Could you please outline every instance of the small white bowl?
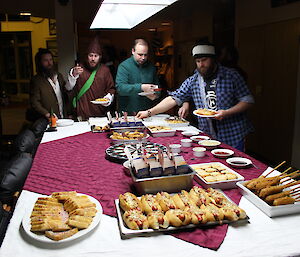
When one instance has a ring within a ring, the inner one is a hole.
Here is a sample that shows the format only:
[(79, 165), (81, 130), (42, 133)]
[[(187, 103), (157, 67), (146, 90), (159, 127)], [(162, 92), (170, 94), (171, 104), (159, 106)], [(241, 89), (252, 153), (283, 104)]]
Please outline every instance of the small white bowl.
[(238, 157), (231, 157), (233, 158), (229, 158), (225, 161), (229, 164), (234, 167), (236, 167), (241, 168), (246, 167), (252, 164), (252, 161), (246, 158)]
[(229, 149), (215, 149), (210, 152), (216, 157), (219, 158), (226, 158), (233, 155), (234, 153), (235, 152)]
[(192, 140), (190, 139), (181, 139), (181, 146), (184, 147), (191, 147), (192, 143)]
[(221, 143), (220, 141), (214, 140), (200, 140), (198, 144), (204, 147), (211, 148), (213, 148), (220, 145)]
[(190, 136), (195, 136), (199, 135), (199, 132), (195, 131), (184, 131), (181, 133), (183, 136), (192, 137)]
[(169, 146), (173, 154), (174, 153), (180, 153), (181, 151), (181, 145), (179, 144), (170, 144)]
[(189, 138), (196, 142), (203, 140), (207, 140), (211, 139), (207, 136), (193, 136)]
[(195, 157), (204, 157), (205, 155), (206, 148), (202, 147), (194, 147), (193, 149), (193, 153)]

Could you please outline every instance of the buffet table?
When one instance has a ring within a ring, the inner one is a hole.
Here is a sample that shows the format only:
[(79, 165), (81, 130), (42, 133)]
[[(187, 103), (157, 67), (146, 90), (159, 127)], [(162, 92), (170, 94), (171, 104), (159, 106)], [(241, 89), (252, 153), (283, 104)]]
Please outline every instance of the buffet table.
[[(238, 203), (247, 213), (250, 219), (250, 224), (239, 226), (225, 225), (208, 229), (214, 231), (205, 238), (211, 242), (198, 242), (189, 237), (189, 232), (174, 233), (175, 235), (159, 235), (133, 238), (124, 240), (121, 239), (114, 208), (113, 200), (117, 198), (119, 193), (130, 191), (131, 183), (131, 178), (125, 174), (122, 165), (105, 160), (105, 150), (109, 145), (109, 139), (103, 134), (94, 134), (90, 132), (90, 125), (86, 122), (76, 122), (73, 126), (59, 127), (57, 132), (51, 132), (45, 133), (36, 155), (32, 168), (17, 204), (0, 251), (0, 256), (121, 256), (151, 256), (155, 255), (164, 256), (227, 256), (294, 256), (300, 254), (300, 246), (297, 242), (297, 228), (300, 224), (299, 215), (293, 215), (274, 218), (269, 218), (252, 204), (242, 197), (241, 200), (237, 190), (228, 190), (227, 194)], [(38, 194), (49, 194), (54, 191), (63, 191), (66, 190), (75, 190), (79, 192), (88, 194), (98, 199), (104, 210), (100, 223), (95, 229), (83, 237), (67, 243), (47, 244), (36, 241), (28, 237), (21, 226), (21, 222), (28, 206), (34, 203)], [(261, 174), (267, 167), (259, 161), (252, 159), (255, 166), (241, 171), (246, 180)], [(184, 150), (186, 159), (189, 164), (212, 161), (213, 156), (208, 152), (206, 157), (200, 159), (192, 158), (191, 151)], [(179, 134), (173, 138), (151, 139), (151, 141), (165, 144), (172, 143), (179, 143), (181, 137)], [(91, 150), (88, 154), (83, 154), (79, 151), (87, 147)], [(199, 246), (198, 243), (206, 246), (218, 250), (213, 250)], [(217, 234), (226, 233), (225, 240)], [(67, 156), (71, 151), (74, 156)], [(192, 231), (197, 238), (197, 231)], [(189, 127), (190, 131), (196, 129)]]

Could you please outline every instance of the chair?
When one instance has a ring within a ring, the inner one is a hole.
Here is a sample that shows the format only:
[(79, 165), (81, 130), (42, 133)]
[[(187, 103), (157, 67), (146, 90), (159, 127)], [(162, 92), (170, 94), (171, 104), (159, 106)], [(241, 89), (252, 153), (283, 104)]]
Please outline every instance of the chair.
[(36, 138), (34, 133), (30, 129), (26, 129), (22, 131), (21, 131), (17, 137), (16, 138), (14, 144), (14, 149), (16, 153), (21, 152), (31, 153), (32, 154), (34, 150)]
[(31, 131), (35, 134), (36, 138), (41, 138), (43, 136), (44, 132), (46, 129), (48, 124), (48, 120), (46, 118), (42, 117), (43, 118), (40, 118), (33, 123), (31, 127)]
[(15, 192), (20, 191), (22, 188), (29, 172), (32, 164), (32, 157), (30, 153), (19, 152), (9, 161), (3, 169), (0, 175), (0, 201), (5, 204), (12, 206)]
[(8, 225), (10, 220), (12, 216), (12, 211), (8, 209), (9, 210), (5, 209), (8, 208), (0, 202), (0, 248), (3, 241)]

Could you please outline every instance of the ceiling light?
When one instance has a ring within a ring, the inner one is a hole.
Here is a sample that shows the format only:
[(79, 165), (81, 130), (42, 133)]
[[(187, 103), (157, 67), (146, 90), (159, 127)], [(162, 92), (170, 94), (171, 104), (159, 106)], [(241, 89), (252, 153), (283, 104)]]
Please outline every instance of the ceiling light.
[(99, 9), (89, 29), (130, 29), (152, 16), (166, 7), (177, 1), (178, 0), (103, 0)]
[(149, 28), (148, 31), (153, 32), (157, 31), (157, 29), (155, 28)]
[(162, 22), (161, 25), (164, 26), (170, 26), (172, 24), (169, 22)]
[(20, 12), (19, 15), (22, 16), (31, 16), (31, 13), (29, 12)]

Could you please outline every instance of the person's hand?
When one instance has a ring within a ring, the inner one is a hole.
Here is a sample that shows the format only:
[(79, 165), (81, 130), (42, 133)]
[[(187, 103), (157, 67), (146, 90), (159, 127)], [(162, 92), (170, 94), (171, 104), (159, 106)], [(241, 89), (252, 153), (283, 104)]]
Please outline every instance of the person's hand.
[(149, 117), (148, 116), (148, 111), (141, 111), (137, 113), (136, 118), (141, 119)]
[(227, 110), (219, 110), (214, 118), (217, 120), (221, 120), (227, 117), (228, 115), (229, 117)]
[(151, 84), (142, 84), (141, 87), (142, 91), (147, 92), (147, 93), (154, 92), (154, 89), (158, 87), (157, 85)]
[(81, 74), (83, 72), (83, 68), (78, 64), (73, 68), (73, 76), (76, 77), (76, 76)]
[(150, 95), (146, 95), (147, 98), (153, 101), (154, 100), (158, 97), (157, 94), (154, 93)]
[(178, 116), (181, 118), (186, 118), (189, 113), (189, 104), (188, 102), (184, 102), (182, 106), (182, 107), (179, 108), (178, 112)]
[(103, 97), (109, 101), (107, 102), (102, 103), (102, 105), (106, 107), (110, 105), (111, 103), (110, 99), (107, 97)]

